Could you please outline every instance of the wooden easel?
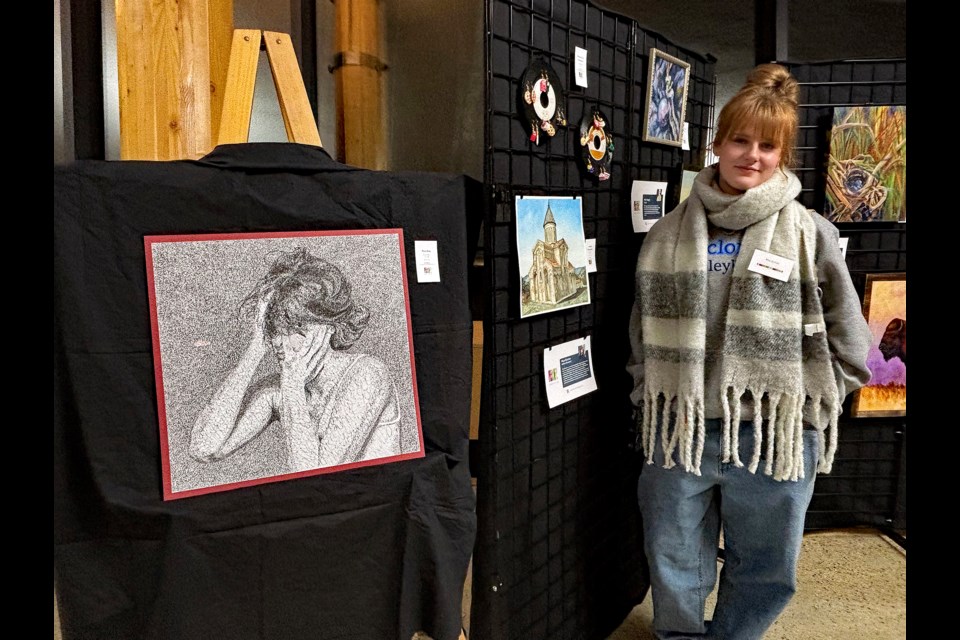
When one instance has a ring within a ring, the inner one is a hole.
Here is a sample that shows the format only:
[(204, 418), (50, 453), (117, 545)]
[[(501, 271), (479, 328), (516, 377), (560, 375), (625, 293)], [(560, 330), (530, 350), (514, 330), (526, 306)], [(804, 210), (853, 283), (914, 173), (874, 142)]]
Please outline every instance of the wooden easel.
[(248, 139), (257, 69), (261, 46), (265, 46), (289, 142), (322, 146), (318, 130), (289, 34), (268, 31), (236, 29), (233, 36), (217, 144), (245, 143)]

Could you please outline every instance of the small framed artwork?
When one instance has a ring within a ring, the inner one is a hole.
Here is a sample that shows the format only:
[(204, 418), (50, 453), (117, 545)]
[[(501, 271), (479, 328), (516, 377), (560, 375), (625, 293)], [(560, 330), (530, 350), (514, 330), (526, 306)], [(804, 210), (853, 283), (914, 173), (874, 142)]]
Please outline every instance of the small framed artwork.
[(863, 310), (872, 334), (872, 341), (866, 364), (872, 373), (869, 383), (855, 393), (851, 411), (851, 417), (883, 417), (902, 416), (906, 414), (906, 283), (905, 272), (884, 274), (867, 274), (866, 279)]
[(683, 127), (690, 76), (690, 64), (652, 47), (650, 54), (646, 105), (642, 140), (681, 147), (683, 142)]
[(517, 195), (516, 200), (516, 219), (518, 262), (521, 289), (520, 294), (520, 316), (524, 318), (578, 306), (590, 304), (590, 296), (585, 239), (582, 216), (582, 198), (574, 197)]
[(834, 108), (826, 182), (826, 198), (824, 214), (832, 222), (906, 222), (906, 106), (850, 106)]

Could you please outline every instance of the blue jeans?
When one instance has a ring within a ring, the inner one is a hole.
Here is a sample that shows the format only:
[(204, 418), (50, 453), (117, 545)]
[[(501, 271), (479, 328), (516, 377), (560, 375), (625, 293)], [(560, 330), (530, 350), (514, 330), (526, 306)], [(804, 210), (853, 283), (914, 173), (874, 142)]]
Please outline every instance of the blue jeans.
[[(803, 430), (805, 477), (796, 482), (776, 481), (762, 473), (763, 463), (755, 474), (721, 461), (720, 420), (706, 420), (706, 432), (700, 476), (685, 472), (680, 465), (665, 470), (661, 446), (656, 446), (655, 465), (644, 465), (638, 481), (638, 499), (643, 522), (645, 551), (649, 563), (654, 613), (654, 627), (658, 638), (674, 640), (701, 638), (732, 640), (759, 640), (788, 603), (796, 590), (796, 568), (802, 541), (805, 514), (813, 493), (818, 453), (818, 431)], [(704, 605), (716, 582), (717, 554), (721, 524), (724, 532), (725, 559), (721, 571), (717, 601), (712, 622), (704, 622)], [(747, 421), (740, 423), (740, 459), (748, 459), (753, 449), (753, 424)]]

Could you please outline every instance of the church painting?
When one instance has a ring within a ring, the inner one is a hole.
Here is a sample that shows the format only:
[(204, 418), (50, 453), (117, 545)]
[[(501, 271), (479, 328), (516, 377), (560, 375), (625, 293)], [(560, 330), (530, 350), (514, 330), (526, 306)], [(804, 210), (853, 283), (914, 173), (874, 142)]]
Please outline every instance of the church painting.
[(520, 306), (521, 318), (591, 303), (586, 268), (586, 252), (582, 218), (582, 199), (573, 197), (518, 196), (516, 200), (518, 261), (520, 273)]

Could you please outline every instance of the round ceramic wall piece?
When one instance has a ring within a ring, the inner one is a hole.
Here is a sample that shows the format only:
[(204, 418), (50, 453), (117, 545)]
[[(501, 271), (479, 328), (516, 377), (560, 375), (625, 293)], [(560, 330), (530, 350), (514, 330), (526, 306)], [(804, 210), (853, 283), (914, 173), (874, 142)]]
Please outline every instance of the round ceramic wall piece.
[(610, 171), (614, 150), (614, 143), (607, 124), (608, 120), (603, 112), (598, 107), (585, 112), (580, 124), (580, 144), (582, 148), (582, 157), (587, 172), (601, 181), (610, 179)]
[(565, 106), (565, 93), (559, 77), (553, 68), (543, 58), (535, 58), (529, 64), (522, 75), (520, 83), (520, 100), (522, 116), (530, 130), (530, 140), (537, 145), (544, 136), (553, 137), (558, 128), (566, 125)]

